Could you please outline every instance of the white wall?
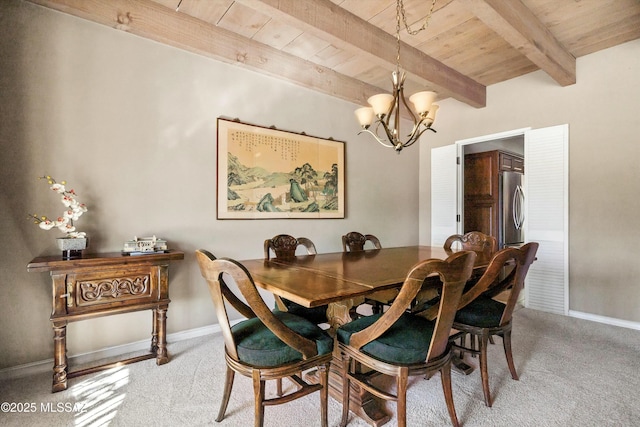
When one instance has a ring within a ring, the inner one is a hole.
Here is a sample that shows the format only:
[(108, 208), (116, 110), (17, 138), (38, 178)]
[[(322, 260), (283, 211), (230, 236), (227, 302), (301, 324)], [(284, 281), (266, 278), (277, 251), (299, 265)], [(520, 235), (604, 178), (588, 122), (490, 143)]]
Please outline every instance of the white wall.
[(570, 310), (600, 316), (640, 323), (640, 264), (637, 260), (637, 240), (640, 235), (640, 223), (637, 218), (640, 207), (640, 118), (640, 39), (583, 57), (577, 59), (577, 84), (562, 88), (543, 72), (536, 72), (489, 87), (487, 91), (487, 108), (475, 109), (451, 99), (441, 102), (437, 124), (438, 133), (431, 137), (429, 144), (421, 145), (420, 212), (420, 242), (426, 244), (430, 241), (430, 148), (451, 144), (459, 140), (527, 127), (540, 128), (569, 123), (569, 295)]
[[(192, 253), (196, 248), (207, 248), (217, 255), (243, 259), (262, 257), (262, 241), (282, 232), (312, 238), (320, 252), (341, 251), (340, 235), (353, 230), (376, 234), (386, 247), (418, 243), (418, 148), (398, 154), (357, 133), (358, 127), (353, 113), (354, 105), (259, 74), (165, 46), (117, 30), (17, 0), (0, 2), (0, 91), (1, 193), (0, 299), (3, 303), (0, 328), (0, 369), (50, 358), (54, 352), (49, 317), (51, 310), (51, 286), (48, 274), (26, 273), (26, 264), (36, 256), (58, 253), (54, 243), (57, 231), (43, 231), (26, 218), (29, 213), (57, 215), (62, 206), (37, 177), (48, 174), (73, 186), (90, 209), (76, 224), (90, 235), (90, 252), (119, 251), (126, 239), (154, 234), (168, 240), (170, 247), (186, 252), (185, 260), (171, 265), (170, 305), (167, 324), (169, 334), (215, 323), (212, 304)], [(347, 219), (321, 220), (216, 220), (216, 117), (237, 117), (246, 122), (346, 141)], [(71, 324), (68, 331), (69, 356), (150, 337), (150, 312), (142, 312)]]

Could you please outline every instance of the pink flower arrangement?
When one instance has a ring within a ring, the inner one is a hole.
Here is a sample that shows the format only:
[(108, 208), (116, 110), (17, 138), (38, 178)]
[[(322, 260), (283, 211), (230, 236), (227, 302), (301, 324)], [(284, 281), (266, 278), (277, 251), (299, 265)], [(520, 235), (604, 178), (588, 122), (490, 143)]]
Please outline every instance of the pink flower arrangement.
[(87, 211), (87, 207), (76, 200), (76, 194), (73, 189), (67, 190), (65, 181), (57, 182), (50, 176), (43, 176), (38, 179), (46, 179), (52, 191), (60, 194), (62, 203), (66, 209), (56, 220), (52, 220), (45, 216), (40, 216), (36, 214), (32, 214), (28, 217), (34, 219), (34, 223), (44, 230), (49, 230), (55, 228), (66, 234), (67, 238), (85, 238), (87, 233), (76, 231), (73, 221), (78, 220), (81, 215)]

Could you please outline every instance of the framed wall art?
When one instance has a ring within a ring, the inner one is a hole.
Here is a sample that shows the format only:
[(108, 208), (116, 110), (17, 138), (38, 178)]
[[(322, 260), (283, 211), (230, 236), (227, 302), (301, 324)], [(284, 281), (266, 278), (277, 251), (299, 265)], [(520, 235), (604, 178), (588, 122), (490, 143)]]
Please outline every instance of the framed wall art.
[(345, 153), (344, 142), (253, 125), (223, 118), (217, 118), (217, 219), (340, 218), (345, 217)]

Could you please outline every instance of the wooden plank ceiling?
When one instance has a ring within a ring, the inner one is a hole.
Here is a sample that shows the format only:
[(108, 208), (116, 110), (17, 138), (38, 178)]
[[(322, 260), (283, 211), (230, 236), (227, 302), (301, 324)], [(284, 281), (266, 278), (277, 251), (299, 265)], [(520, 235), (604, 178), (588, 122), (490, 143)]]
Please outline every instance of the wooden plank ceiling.
[[(370, 95), (391, 90), (390, 74), (396, 67), (396, 0), (27, 0), (32, 2), (176, 47), (291, 81), (301, 86), (363, 105)], [(640, 38), (640, 0), (437, 0), (427, 29), (413, 36), (402, 30), (401, 65), (408, 75), (404, 91), (409, 94), (422, 90), (435, 90), (441, 99), (451, 97), (475, 107), (486, 106), (486, 86), (542, 69), (560, 86), (572, 85), (580, 76), (576, 69), (576, 58), (632, 40)], [(432, 0), (403, 0), (407, 21), (414, 29), (421, 26), (432, 5)]]

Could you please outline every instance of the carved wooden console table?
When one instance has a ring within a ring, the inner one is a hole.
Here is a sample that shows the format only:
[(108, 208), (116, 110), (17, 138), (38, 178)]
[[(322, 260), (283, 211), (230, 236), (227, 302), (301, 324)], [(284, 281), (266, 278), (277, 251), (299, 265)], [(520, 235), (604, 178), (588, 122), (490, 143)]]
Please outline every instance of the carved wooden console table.
[[(184, 259), (184, 252), (168, 251), (169, 252), (130, 256), (117, 253), (85, 254), (82, 259), (62, 260), (60, 256), (37, 257), (26, 266), (28, 272), (50, 272), (52, 280), (52, 313), (50, 318), (54, 333), (54, 359), (52, 392), (56, 392), (67, 389), (67, 379), (110, 368), (118, 364), (127, 364), (156, 357), (157, 366), (169, 361), (166, 346), (166, 313), (170, 302), (168, 272), (169, 262)], [(151, 348), (150, 353), (124, 360), (99, 366), (68, 372), (66, 352), (66, 329), (68, 322), (79, 321), (104, 316), (149, 309), (153, 311)]]

